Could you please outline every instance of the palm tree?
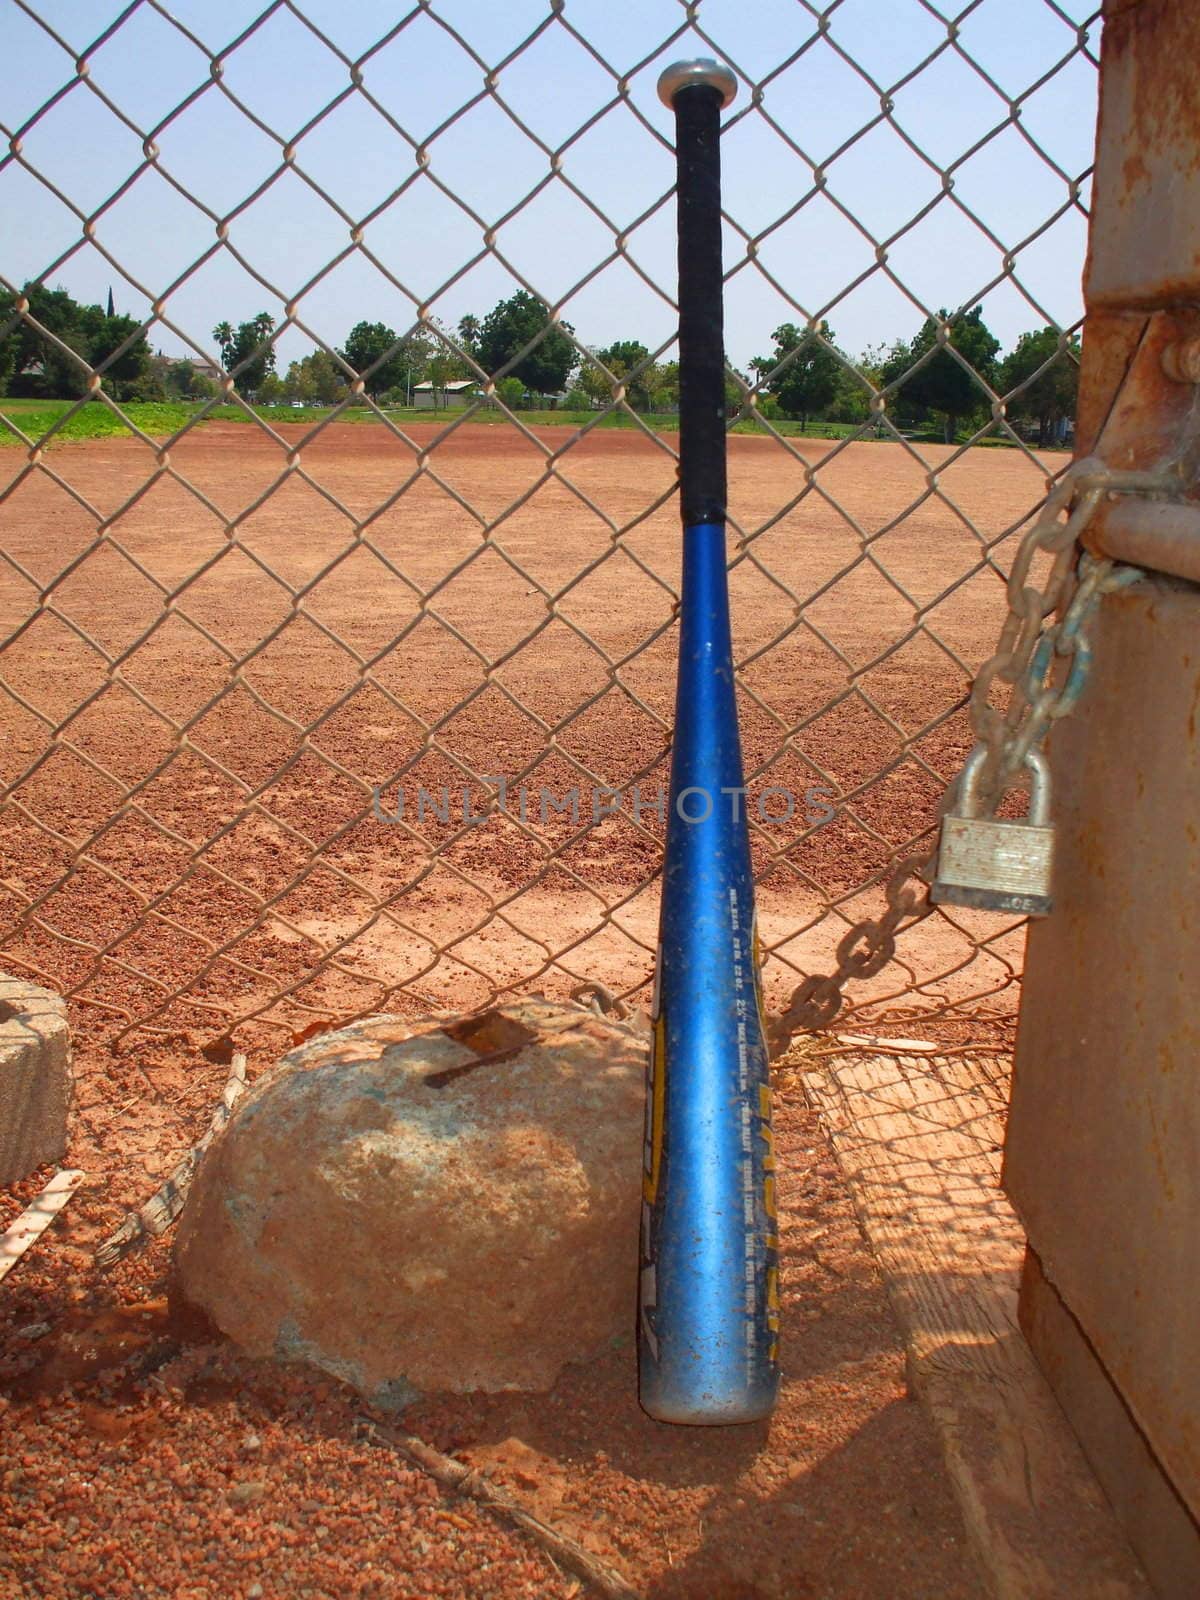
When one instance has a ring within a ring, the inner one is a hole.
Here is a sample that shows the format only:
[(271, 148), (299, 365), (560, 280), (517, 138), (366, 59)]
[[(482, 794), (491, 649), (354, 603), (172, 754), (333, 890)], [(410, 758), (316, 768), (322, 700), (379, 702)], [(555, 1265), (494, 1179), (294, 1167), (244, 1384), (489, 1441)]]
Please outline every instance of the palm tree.
[(481, 326), (479, 318), (472, 314), (465, 314), (458, 323), (458, 331), (462, 344), (468, 353), (474, 355), (476, 352)]
[(234, 330), (228, 321), (224, 320), (218, 323), (211, 333), (221, 351), (224, 364), (228, 367), (230, 361), (235, 340)]

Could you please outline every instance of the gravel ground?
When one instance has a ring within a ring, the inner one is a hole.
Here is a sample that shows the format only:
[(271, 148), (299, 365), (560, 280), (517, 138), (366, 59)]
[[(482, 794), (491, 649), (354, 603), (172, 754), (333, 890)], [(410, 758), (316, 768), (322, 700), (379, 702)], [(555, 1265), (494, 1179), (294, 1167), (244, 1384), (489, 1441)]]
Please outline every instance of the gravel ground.
[[(170, 1299), (167, 1249), (161, 1244), (98, 1281), (89, 1256), (114, 1216), (102, 1182), (93, 1179), (5, 1284), (0, 1300), (0, 1509), (7, 1532), (0, 1558), (0, 1593), (15, 1600), (295, 1600), (299, 1597), (566, 1597), (591, 1592), (524, 1535), (468, 1500), (451, 1495), (363, 1429), (364, 1420), (392, 1425), (345, 1388), (305, 1369), (246, 1360)], [(615, 1566), (647, 1600), (744, 1600), (808, 1596), (840, 1600), (974, 1600), (982, 1594), (931, 1426), (921, 1407), (906, 1397), (901, 1342), (839, 1175), (814, 1118), (784, 1076), (778, 1111), (784, 1280), (785, 1384), (770, 1426), (690, 1431), (651, 1423), (636, 1406), (633, 1340), (586, 1366), (569, 1367), (549, 1395), (428, 1396), (399, 1419), (405, 1428), (489, 1475), (537, 1514)]]

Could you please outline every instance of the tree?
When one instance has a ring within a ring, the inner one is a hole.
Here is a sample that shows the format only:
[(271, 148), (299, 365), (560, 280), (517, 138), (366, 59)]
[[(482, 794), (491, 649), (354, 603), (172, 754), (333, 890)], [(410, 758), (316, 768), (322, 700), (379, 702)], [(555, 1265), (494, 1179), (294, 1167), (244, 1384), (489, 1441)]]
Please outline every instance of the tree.
[[(568, 323), (554, 324), (546, 303), (525, 291), (517, 291), (512, 297), (497, 304), (482, 322), (477, 357), (481, 366), (493, 374), (511, 366), (511, 375), (517, 377), (529, 391), (540, 394), (556, 393), (564, 388), (577, 360), (576, 349), (570, 337), (574, 331)], [(528, 344), (533, 346), (525, 355), (519, 354)]]
[(189, 360), (183, 359), (166, 364), (163, 376), (164, 385), (169, 393), (181, 399), (189, 399), (193, 397), (193, 385), (198, 374)]
[(628, 373), (648, 360), (649, 350), (641, 341), (627, 339), (616, 341), (599, 351), (601, 358), (614, 369), (620, 367), (623, 373)]
[(802, 432), (806, 429), (809, 416), (822, 414), (837, 394), (842, 364), (833, 350), (833, 335), (827, 322), (822, 322), (818, 330), (802, 329), (793, 323), (784, 323), (771, 335), (776, 349), (771, 356), (754, 358), (750, 364), (758, 374), (766, 391), (774, 397), (785, 414), (800, 419)]
[(224, 369), (233, 376), (235, 387), (240, 394), (252, 396), (258, 391), (267, 375), (275, 371), (276, 351), (269, 338), (276, 324), (268, 312), (263, 311), (234, 330), (228, 321), (219, 322), (213, 330), (213, 337), (221, 350)]
[(381, 322), (361, 321), (352, 328), (341, 353), (363, 380), (366, 392), (373, 397), (405, 382), (405, 367), (401, 357), (401, 341), (393, 329)]
[(582, 392), (591, 404), (604, 404), (612, 401), (612, 384), (609, 378), (597, 363), (601, 359), (599, 351), (589, 347), (588, 355), (597, 359), (582, 361), (573, 381), (578, 390)]
[(1044, 446), (1052, 441), (1055, 427), (1063, 418), (1073, 416), (1077, 400), (1080, 346), (1077, 337), (1069, 337), (1050, 326), (1023, 334), (1014, 349), (999, 367), (998, 387), (1006, 397), (1006, 412), (1009, 417), (1037, 419), (1038, 443)]
[(446, 385), (453, 381), (460, 380), (469, 375), (461, 358), (449, 347), (443, 346), (436, 349), (427, 361), (425, 377), (433, 387), (435, 404), (440, 392), (442, 405), (446, 405)]
[(80, 321), (87, 343), (87, 358), (93, 367), (102, 369), (102, 382), (120, 397), (127, 397), (131, 385), (143, 390), (153, 385), (150, 376), (150, 350), (139, 323), (131, 316), (102, 314), (99, 307), (82, 308)]
[(324, 349), (316, 349), (307, 356), (290, 364), (283, 386), (283, 393), (288, 400), (299, 400), (307, 404), (335, 405), (347, 395), (348, 382), (344, 372), (334, 358)]
[(497, 381), (496, 392), (499, 399), (510, 411), (522, 408), (525, 402), (525, 387), (521, 380), (513, 375)]
[[(88, 394), (92, 375), (87, 368), (100, 369), (103, 388), (119, 400), (160, 396), (161, 386), (151, 366), (151, 353), (140, 324), (133, 317), (110, 315), (99, 305), (80, 305), (64, 288), (49, 289), (38, 283), (27, 283), (22, 291), (30, 312), (0, 343), (0, 383), (14, 393), (74, 399)], [(5, 295), (0, 311), (11, 317), (16, 307), (12, 295)]]
[[(738, 416), (746, 402), (746, 390), (752, 386), (747, 375), (736, 369), (727, 368), (724, 375), (723, 388), (724, 410), (727, 423)], [(676, 393), (678, 393), (678, 380), (676, 376)]]
[(597, 352), (599, 358), (618, 380), (626, 381), (626, 393), (628, 402), (635, 411), (649, 410), (653, 368), (649, 363), (649, 350), (642, 342), (628, 339), (615, 342)]
[(887, 347), (881, 344), (876, 346), (869, 346), (856, 358), (847, 357), (846, 364), (840, 366), (834, 398), (825, 410), (828, 420), (851, 424), (863, 424), (871, 419), (872, 391), (884, 387), (883, 369), (889, 354)]
[(164, 397), (194, 401), (209, 399), (218, 393), (218, 387), (208, 375), (202, 372), (189, 360), (168, 357), (160, 354), (152, 359), (152, 367), (163, 390)]
[(678, 409), (679, 399), (679, 366), (677, 360), (655, 365), (652, 392), (654, 404), (668, 410)]
[(24, 284), (22, 295), (28, 305), (29, 317), (22, 319), (20, 329), (25, 348), (21, 351), (26, 364), (39, 358), (43, 349), (43, 331), (64, 338), (77, 329), (81, 307), (64, 288), (49, 289), (42, 284), (33, 282)]
[[(88, 393), (87, 339), (79, 324), (81, 308), (64, 288), (50, 289), (39, 283), (25, 283), (21, 294), (28, 304), (29, 316), (22, 318), (14, 332), (15, 346), (11, 354), (12, 373), (8, 387), (11, 394), (42, 397), (79, 398)], [(59, 348), (64, 344), (79, 360)]]
[(20, 347), (20, 324), (8, 327), (15, 315), (15, 298), (9, 291), (0, 288), (0, 329), (7, 329), (0, 337), (0, 394), (7, 394), (9, 385), (17, 369), (17, 359)]
[(627, 403), (635, 410), (649, 410), (651, 390), (655, 381), (656, 368), (648, 364), (649, 351), (645, 345), (636, 340), (622, 340), (601, 349), (589, 347), (588, 354), (596, 359), (582, 363), (575, 379), (577, 385), (590, 400), (601, 403), (612, 402), (615, 380), (625, 383)]
[(433, 336), (422, 327), (402, 338), (384, 323), (363, 321), (353, 327), (340, 355), (362, 376), (367, 394), (375, 398), (391, 390), (401, 390), (409, 396), (412, 385), (424, 377), (436, 344)]
[[(936, 318), (929, 317), (909, 346), (895, 346), (882, 374), (888, 384), (902, 378), (902, 391), (907, 399), (943, 415), (945, 443), (953, 443), (960, 419), (979, 410), (987, 395), (978, 380), (993, 381), (999, 342), (982, 321), (982, 306), (977, 306), (968, 313), (950, 317), (943, 307)], [(939, 348), (917, 372), (908, 370), (938, 344), (938, 328), (947, 325), (948, 343), (973, 370), (968, 370), (945, 348)]]
[(460, 342), (469, 355), (475, 356), (477, 352), (481, 326), (479, 318), (472, 314), (466, 314), (459, 320), (458, 331)]
[(159, 374), (148, 361), (135, 378), (124, 380), (118, 384), (111, 384), (105, 379), (105, 387), (115, 391), (115, 396), (119, 401), (162, 402), (167, 399), (167, 394)]

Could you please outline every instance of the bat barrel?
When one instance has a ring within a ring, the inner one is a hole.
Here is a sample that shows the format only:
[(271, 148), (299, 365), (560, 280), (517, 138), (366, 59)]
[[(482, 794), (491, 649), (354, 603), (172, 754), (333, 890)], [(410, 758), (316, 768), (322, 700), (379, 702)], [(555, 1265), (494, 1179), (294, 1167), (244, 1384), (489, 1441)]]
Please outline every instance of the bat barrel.
[(639, 1393), (644, 1410), (661, 1421), (698, 1424), (747, 1422), (770, 1414), (777, 1393), (778, 1276), (768, 1062), (759, 988), (753, 888), (735, 694), (725, 554), (725, 442), (719, 141), (719, 112), (732, 96), (733, 76), (711, 61), (670, 67), (660, 81), (660, 92), (676, 112), (680, 257), (681, 487), (684, 539), (678, 680), (646, 1124), (639, 1321)]

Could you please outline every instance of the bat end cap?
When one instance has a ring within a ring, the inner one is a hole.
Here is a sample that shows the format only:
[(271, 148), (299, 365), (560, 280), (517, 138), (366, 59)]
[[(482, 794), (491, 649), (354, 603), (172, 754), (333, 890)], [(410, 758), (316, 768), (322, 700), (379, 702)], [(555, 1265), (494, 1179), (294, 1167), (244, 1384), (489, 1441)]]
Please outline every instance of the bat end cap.
[(722, 108), (727, 107), (736, 97), (738, 86), (737, 78), (728, 67), (712, 58), (695, 58), (674, 63), (664, 70), (658, 80), (658, 94), (664, 105), (673, 109), (676, 96), (685, 88), (699, 86), (716, 88), (722, 96)]
[(639, 1397), (641, 1408), (652, 1420), (673, 1425), (694, 1427), (735, 1426), (766, 1421), (772, 1416), (777, 1400), (777, 1386), (773, 1385), (764, 1392), (740, 1394), (717, 1400), (710, 1396), (693, 1397), (669, 1396), (655, 1392), (647, 1392), (644, 1385)]

